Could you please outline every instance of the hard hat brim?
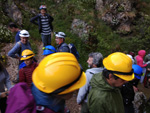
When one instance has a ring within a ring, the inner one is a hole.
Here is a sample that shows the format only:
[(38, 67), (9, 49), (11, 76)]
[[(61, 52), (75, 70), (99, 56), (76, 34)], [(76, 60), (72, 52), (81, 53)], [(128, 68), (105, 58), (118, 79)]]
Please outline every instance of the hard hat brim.
[(130, 81), (134, 79), (134, 73), (131, 75), (123, 75), (113, 74), (120, 78), (126, 81)]
[(26, 60), (32, 58), (34, 55), (30, 56), (29, 56), (25, 58), (22, 57), (20, 60), (23, 61), (21, 60)]
[[(41, 91), (50, 94), (48, 93), (52, 93), (54, 91), (52, 87), (52, 90), (50, 87), (47, 89), (45, 88), (44, 83), (40, 83), (40, 81), (38, 77), (37, 78), (37, 74), (38, 66), (34, 71), (32, 75), (32, 80), (35, 86)], [(74, 84), (67, 89), (60, 93), (59, 94), (59, 95), (64, 94), (66, 94), (74, 91), (80, 88), (84, 85), (85, 85), (86, 81), (86, 76), (84, 72), (82, 72), (82, 74), (79, 80)]]
[(30, 35), (26, 35), (26, 36), (19, 34), (20, 37), (30, 37)]
[(141, 76), (139, 76), (135, 74), (135, 78), (140, 79), (141, 79)]
[[(134, 73), (133, 73), (130, 75), (122, 75), (113, 73), (113, 74), (122, 79), (128, 81), (130, 81), (134, 79)], [(118, 71), (120, 70), (115, 70), (111, 68), (113, 67), (109, 66), (109, 62), (107, 62), (108, 57), (106, 57), (103, 61), (103, 63), (104, 67), (108, 70), (114, 71)], [(130, 57), (129, 59), (131, 60)], [(132, 70), (132, 65), (131, 68)], [(127, 71), (127, 73), (128, 73), (128, 72)]]

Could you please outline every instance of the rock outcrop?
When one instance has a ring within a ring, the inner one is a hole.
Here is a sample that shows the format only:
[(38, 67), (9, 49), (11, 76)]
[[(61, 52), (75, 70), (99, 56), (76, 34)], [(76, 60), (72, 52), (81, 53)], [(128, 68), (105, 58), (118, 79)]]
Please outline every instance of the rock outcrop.
[(79, 37), (85, 40), (87, 40), (89, 37), (90, 30), (94, 29), (93, 28), (93, 26), (89, 25), (85, 22), (82, 20), (78, 19), (74, 19), (71, 26), (71, 29), (73, 33), (78, 35)]
[(5, 12), (6, 11), (8, 16), (14, 20), (14, 22), (15, 22), (20, 25), (22, 25), (22, 14), (20, 10), (19, 10), (17, 6), (13, 1), (9, 7), (9, 5), (5, 6), (8, 8), (5, 8)]
[(134, 7), (133, 6), (133, 2), (129, 0), (124, 0), (120, 1), (114, 0), (116, 1), (108, 0), (96, 0), (96, 6), (95, 6), (98, 11), (101, 15), (101, 19), (114, 28), (116, 28), (118, 31), (125, 32), (123, 31), (127, 32), (131, 32), (131, 24), (134, 19), (136, 16), (136, 11)]

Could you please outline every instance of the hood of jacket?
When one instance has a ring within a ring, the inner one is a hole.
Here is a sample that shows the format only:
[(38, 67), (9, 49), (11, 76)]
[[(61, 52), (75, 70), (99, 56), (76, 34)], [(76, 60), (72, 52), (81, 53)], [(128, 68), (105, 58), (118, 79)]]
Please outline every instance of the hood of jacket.
[(103, 68), (101, 67), (97, 67), (99, 68), (91, 68), (86, 70), (86, 74), (88, 72), (92, 74), (96, 74), (102, 72)]
[(92, 89), (93, 88), (97, 88), (98, 89), (110, 91), (117, 90), (119, 89), (111, 86), (110, 86), (106, 80), (106, 78), (102, 75), (102, 71), (101, 73), (96, 74), (92, 77), (91, 82)]
[(138, 50), (138, 55), (142, 57), (143, 59), (146, 53), (146, 51), (144, 50), (140, 50), (139, 52)]

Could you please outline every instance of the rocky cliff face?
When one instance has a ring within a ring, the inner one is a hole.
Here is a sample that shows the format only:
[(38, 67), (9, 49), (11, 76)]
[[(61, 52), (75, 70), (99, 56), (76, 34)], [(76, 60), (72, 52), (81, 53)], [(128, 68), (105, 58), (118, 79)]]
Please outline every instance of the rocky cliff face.
[(120, 31), (131, 32), (131, 24), (134, 19), (136, 16), (136, 10), (133, 4), (135, 4), (135, 0), (134, 2), (130, 0), (114, 0), (116, 1), (110, 0), (96, 0), (96, 6), (95, 6), (98, 12), (101, 16), (100, 16), (102, 20), (106, 22), (106, 23)]

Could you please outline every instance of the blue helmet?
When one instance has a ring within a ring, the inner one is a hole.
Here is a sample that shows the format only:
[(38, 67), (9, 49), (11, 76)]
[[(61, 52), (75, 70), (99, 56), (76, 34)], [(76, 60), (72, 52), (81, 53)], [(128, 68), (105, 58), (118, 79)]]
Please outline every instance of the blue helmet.
[(55, 48), (56, 47), (50, 46), (52, 45), (48, 45), (44, 47), (43, 48), (44, 52), (43, 50), (43, 55), (47, 55), (57, 52)]
[(143, 69), (138, 65), (137, 64), (133, 64), (132, 67), (133, 71), (134, 69), (134, 74), (137, 79), (140, 79), (143, 73), (142, 74)]

